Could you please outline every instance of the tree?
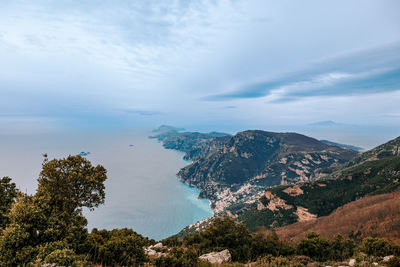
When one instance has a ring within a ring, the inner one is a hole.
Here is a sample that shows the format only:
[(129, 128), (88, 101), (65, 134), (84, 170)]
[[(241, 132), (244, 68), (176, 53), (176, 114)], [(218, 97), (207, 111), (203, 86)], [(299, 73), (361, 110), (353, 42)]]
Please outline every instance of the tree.
[(71, 214), (77, 209), (84, 207), (92, 209), (103, 203), (105, 198), (105, 189), (104, 182), (107, 178), (106, 173), (106, 169), (100, 165), (94, 166), (86, 159), (78, 155), (60, 159), (55, 159), (48, 161), (46, 156), (43, 163), (41, 172), (38, 181), (38, 189), (35, 197), (42, 202), (45, 202), (61, 211)]
[(251, 233), (245, 225), (238, 223), (227, 217), (223, 218), (216, 218), (213, 222), (206, 230), (200, 233), (197, 233), (191, 236), (185, 237), (184, 242), (185, 246), (193, 246), (199, 249), (200, 253), (207, 253), (213, 251), (220, 251), (225, 249), (229, 250), (232, 256), (232, 260), (241, 261), (247, 261), (251, 256), (252, 241), (253, 241)]
[(348, 238), (344, 238), (340, 235), (336, 235), (330, 242), (331, 243), (330, 250), (330, 259), (333, 260), (338, 260), (336, 261), (344, 260), (349, 258), (354, 255), (356, 245), (354, 241)]
[(40, 236), (46, 227), (45, 225), (46, 219), (40, 207), (36, 206), (31, 196), (20, 194), (16, 202), (12, 206), (9, 215), (10, 222), (2, 232), (0, 239), (0, 266), (15, 266), (19, 265), (23, 266), (31, 261), (35, 258), (37, 252), (35, 247), (41, 243), (41, 239)]
[[(0, 266), (23, 266), (36, 260), (47, 262), (56, 261), (55, 263), (76, 261), (80, 258), (79, 254), (87, 254), (91, 248), (88, 239), (89, 234), (86, 228), (87, 220), (82, 215), (82, 207), (94, 208), (103, 203), (105, 198), (104, 185), (106, 178), (106, 170), (100, 165), (92, 166), (90, 162), (80, 156), (70, 156), (63, 159), (56, 159), (49, 161), (45, 158), (38, 181), (39, 185), (35, 195), (31, 196), (20, 193), (16, 202), (11, 205), (14, 195), (10, 193), (4, 199), (6, 204), (11, 206), (7, 215), (8, 223), (0, 235)], [(3, 178), (0, 190), (7, 192), (13, 192), (14, 185), (10, 185), (10, 180)], [(43, 253), (44, 247), (50, 254)], [(61, 246), (53, 246), (53, 244), (64, 244)]]
[(312, 232), (310, 232), (306, 234), (306, 235), (297, 245), (297, 253), (300, 255), (304, 255), (316, 260), (320, 261), (324, 261), (328, 259), (329, 257), (329, 248), (330, 246), (329, 241), (324, 238), (322, 238), (318, 233)]
[(110, 231), (93, 229), (92, 233), (89, 236), (89, 241), (91, 248), (90, 253), (91, 261), (95, 263), (114, 266), (137, 266), (148, 260), (142, 247), (150, 245), (151, 241), (130, 229), (122, 228), (124, 229), (115, 229)]
[(4, 228), (9, 222), (8, 216), (7, 215), (11, 207), (12, 203), (14, 203), (17, 196), (17, 191), (15, 183), (12, 183), (10, 178), (8, 177), (4, 177), (0, 179), (0, 228)]
[(400, 247), (383, 238), (378, 238), (368, 237), (364, 239), (361, 245), (361, 251), (365, 252), (367, 255), (380, 256), (385, 256), (394, 254), (399, 255), (400, 253)]

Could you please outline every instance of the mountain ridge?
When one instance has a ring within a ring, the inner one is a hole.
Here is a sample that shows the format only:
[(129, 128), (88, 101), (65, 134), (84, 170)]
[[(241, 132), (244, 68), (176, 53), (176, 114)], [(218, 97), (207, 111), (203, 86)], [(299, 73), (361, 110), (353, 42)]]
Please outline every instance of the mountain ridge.
[(345, 162), (355, 157), (358, 153), (353, 151), (326, 144), (314, 138), (295, 133), (277, 133), (258, 130), (247, 130), (231, 136), (225, 134), (212, 132), (208, 134), (168, 131), (152, 137), (162, 142), (164, 147), (186, 152), (185, 159), (194, 161), (179, 171), (178, 175), (182, 181), (201, 190), (200, 197), (211, 200), (214, 211), (217, 215), (227, 214), (224, 212), (228, 206), (233, 205), (240, 201), (255, 203), (261, 195), (265, 188), (270, 186), (311, 180), (319, 178), (313, 173), (317, 170)]

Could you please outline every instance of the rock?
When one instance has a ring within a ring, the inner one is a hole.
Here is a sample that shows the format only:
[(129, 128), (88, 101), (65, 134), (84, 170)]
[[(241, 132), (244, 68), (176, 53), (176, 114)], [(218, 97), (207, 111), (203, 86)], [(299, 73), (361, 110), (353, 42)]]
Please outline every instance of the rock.
[(350, 259), (349, 264), (349, 266), (354, 266), (356, 262), (356, 260), (354, 259)]
[[(168, 255), (167, 254), (166, 251), (167, 250), (169, 249), (165, 246), (161, 243), (161, 242), (154, 245), (152, 245), (146, 248), (145, 246), (144, 248), (145, 254), (149, 256), (149, 258), (157, 258)], [(161, 250), (162, 252), (159, 251)], [(155, 250), (156, 249), (158, 250)]]
[(379, 264), (377, 262), (373, 262), (373, 265), (376, 266)]
[(163, 248), (163, 244), (160, 242), (158, 243), (151, 247), (155, 248), (159, 248), (162, 249)]
[(225, 250), (218, 252), (213, 252), (201, 255), (199, 258), (199, 260), (204, 261), (206, 261), (212, 264), (218, 264), (227, 263), (231, 262), (231, 255), (228, 249), (225, 249)]
[(166, 253), (158, 252), (150, 248), (145, 248), (144, 250), (146, 255), (150, 258), (152, 259), (159, 258), (163, 256), (165, 256), (168, 254)]
[(388, 262), (388, 261), (395, 256), (391, 255), (389, 256), (385, 256), (383, 259), (384, 262)]

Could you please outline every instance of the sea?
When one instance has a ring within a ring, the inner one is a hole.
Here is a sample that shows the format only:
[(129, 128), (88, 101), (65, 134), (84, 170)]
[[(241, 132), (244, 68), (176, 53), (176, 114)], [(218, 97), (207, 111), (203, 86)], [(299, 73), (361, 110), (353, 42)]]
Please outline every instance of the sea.
[(0, 135), (0, 177), (7, 176), (11, 177), (20, 190), (29, 194), (34, 194), (37, 189), (37, 179), (39, 175), (43, 158), (43, 154), (47, 154), (49, 159), (65, 157), (82, 153), (93, 164), (101, 164), (107, 169), (106, 192), (105, 203), (92, 211), (86, 210), (82, 211), (88, 220), (88, 230), (95, 228), (101, 229), (130, 228), (143, 235), (156, 240), (160, 240), (175, 234), (186, 226), (213, 216), (209, 201), (198, 198), (199, 190), (182, 183), (176, 175), (179, 170), (190, 162), (183, 160), (183, 153), (178, 151), (164, 149), (161, 143), (154, 139), (147, 138), (153, 133), (147, 130), (133, 131), (85, 132), (7, 135)]

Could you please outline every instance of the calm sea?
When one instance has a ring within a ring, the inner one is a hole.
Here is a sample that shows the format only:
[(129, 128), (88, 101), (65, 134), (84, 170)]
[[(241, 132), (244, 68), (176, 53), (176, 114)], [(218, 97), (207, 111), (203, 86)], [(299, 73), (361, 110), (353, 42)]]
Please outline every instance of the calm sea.
[(180, 231), (183, 227), (212, 216), (212, 211), (207, 200), (201, 200), (197, 198), (199, 191), (180, 182), (176, 176), (179, 169), (188, 164), (182, 159), (183, 153), (165, 149), (156, 140), (147, 138), (150, 132), (140, 131), (131, 132), (82, 133), (0, 136), (0, 176), (10, 176), (22, 191), (29, 193), (34, 193), (37, 187), (36, 180), (40, 171), (43, 153), (47, 153), (50, 159), (63, 157), (77, 154), (81, 152), (91, 152), (87, 157), (93, 164), (102, 164), (108, 171), (108, 179), (106, 183), (106, 203), (93, 211), (83, 211), (89, 222), (89, 229), (96, 227), (109, 229), (126, 227), (131, 228), (139, 233), (154, 239), (161, 239), (172, 235)]

